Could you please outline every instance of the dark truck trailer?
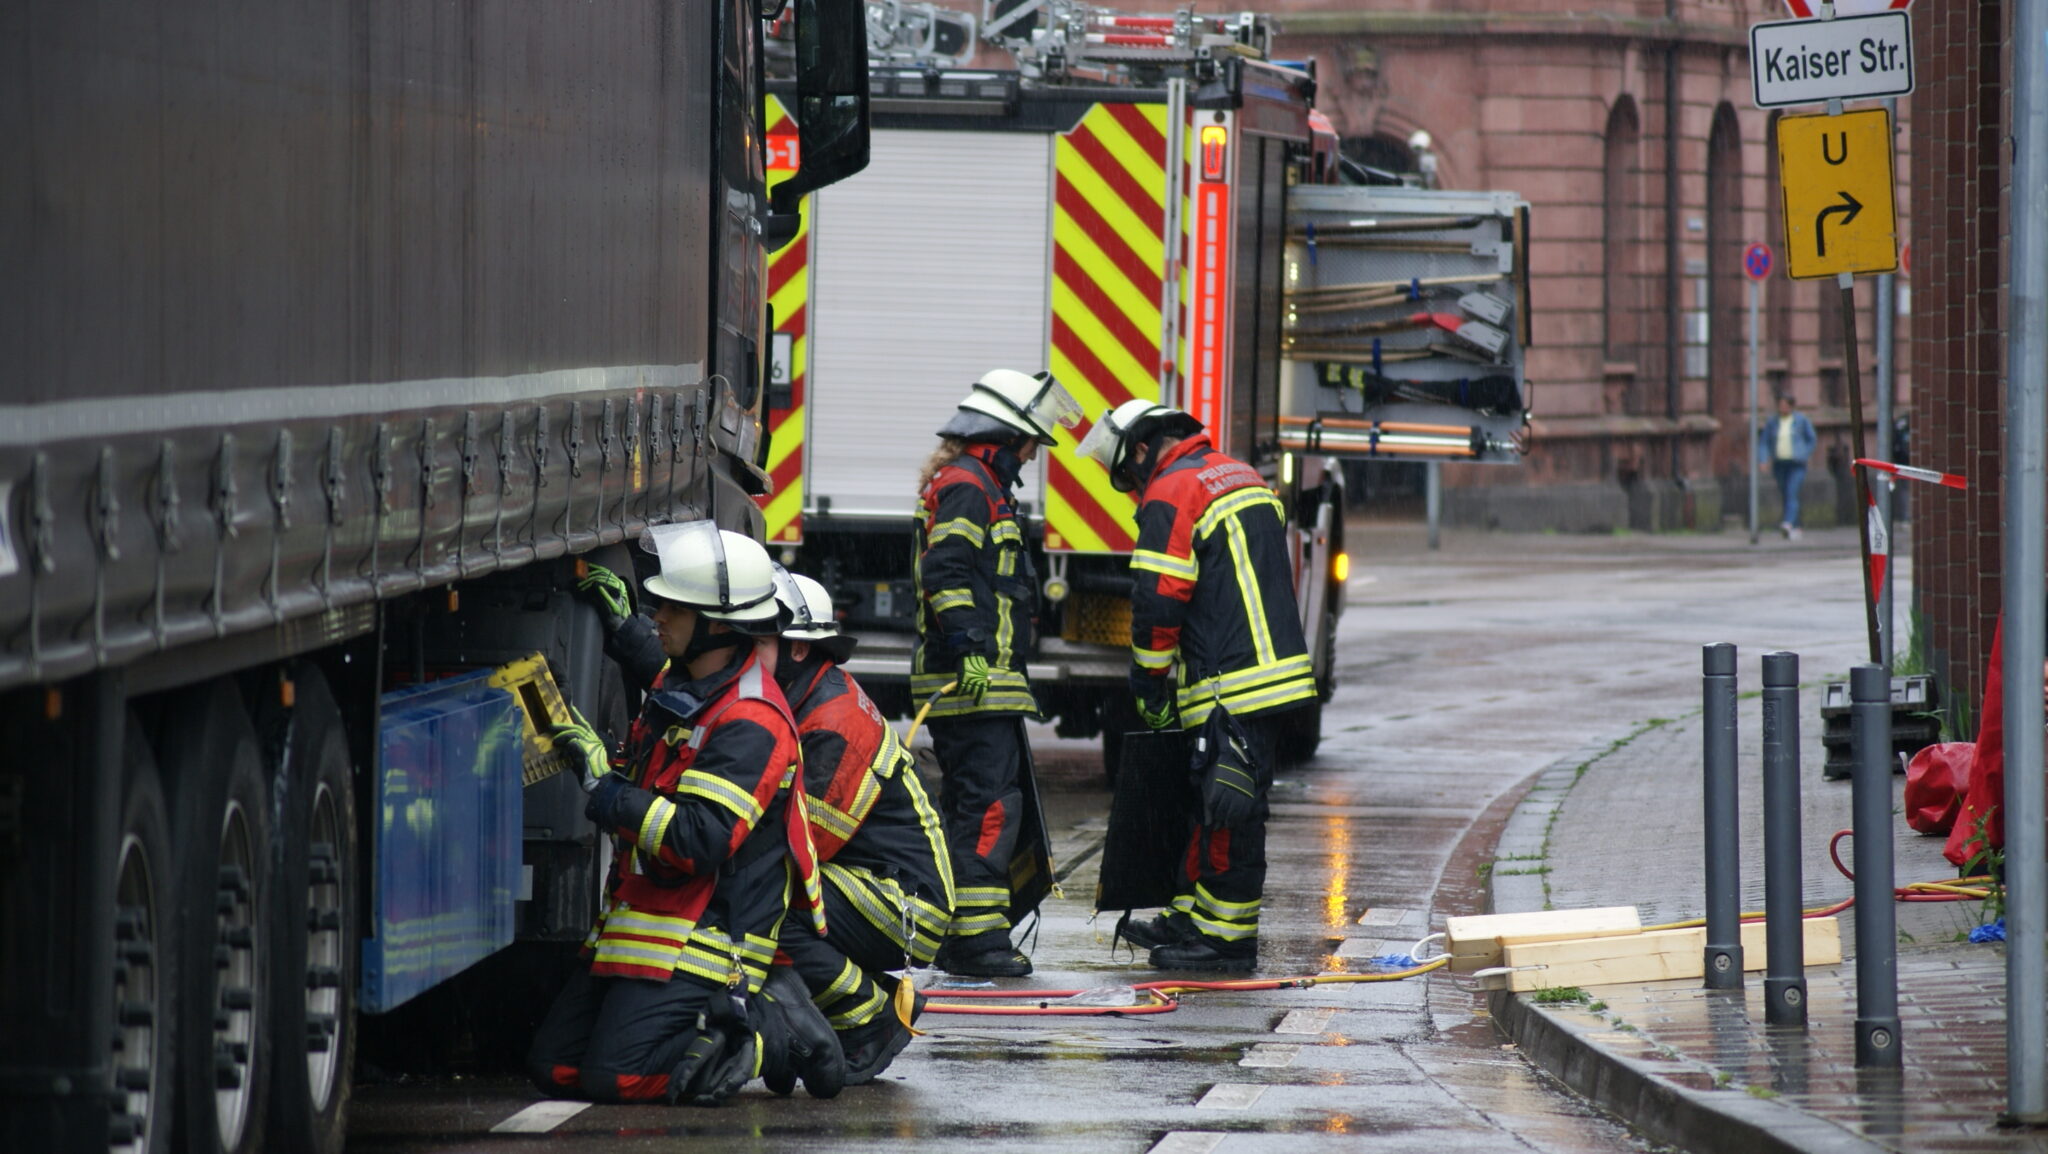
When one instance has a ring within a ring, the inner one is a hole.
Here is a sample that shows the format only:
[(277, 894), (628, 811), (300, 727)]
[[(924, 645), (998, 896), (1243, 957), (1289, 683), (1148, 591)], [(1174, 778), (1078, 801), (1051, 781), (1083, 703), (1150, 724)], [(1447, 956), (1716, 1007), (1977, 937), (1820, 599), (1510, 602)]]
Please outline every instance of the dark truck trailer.
[[(762, 5), (746, 0), (550, 5), (406, 2), (212, 4), (25, 0), (0, 10), (0, 450), (0, 1021), (0, 1148), (25, 1150), (339, 1150), (345, 1131), (357, 1008), (392, 1011), (517, 939), (571, 949), (595, 908), (602, 851), (570, 774), (538, 775), (519, 747), (522, 693), (491, 669), (538, 652), (570, 701), (619, 736), (631, 701), (601, 652), (601, 624), (572, 591), (585, 557), (631, 571), (630, 543), (650, 524), (704, 517), (759, 533), (764, 248), (795, 230), (767, 201), (761, 152)], [(819, 128), (803, 134), (811, 188), (858, 169), (865, 156), (864, 39), (859, 2), (798, 0), (794, 14)]]

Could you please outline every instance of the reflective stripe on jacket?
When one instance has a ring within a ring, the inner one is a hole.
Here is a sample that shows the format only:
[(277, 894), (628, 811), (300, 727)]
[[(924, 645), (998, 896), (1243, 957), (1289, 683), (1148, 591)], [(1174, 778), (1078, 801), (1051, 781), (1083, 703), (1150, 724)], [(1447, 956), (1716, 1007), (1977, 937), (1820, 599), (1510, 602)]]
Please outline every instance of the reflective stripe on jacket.
[(791, 875), (801, 883), (794, 901), (822, 923), (822, 897), (801, 789), (790, 789), (801, 769), (794, 721), (781, 693), (749, 647), (718, 674), (672, 687), (663, 673), (629, 734), (629, 765), (637, 767), (634, 786), (622, 796), (623, 821), (612, 832), (618, 852), (607, 889), (607, 902), (586, 942), (595, 976), (666, 980), (678, 970), (713, 984), (758, 989), (773, 958), (782, 921), (792, 900)]
[(962, 654), (986, 656), (990, 669), (990, 688), (980, 703), (958, 692), (942, 698), (930, 713), (935, 717), (998, 712), (1037, 713), (1037, 705), (1023, 670), (1023, 654), (1030, 651), (1037, 581), (1008, 489), (989, 462), (998, 446), (972, 443), (958, 459), (939, 470), (924, 493), (917, 529), (916, 586), (919, 636), (911, 681), (912, 696), (921, 702), (956, 678)]
[(1138, 536), (1131, 563), (1133, 580), (1132, 659), (1144, 674), (1165, 678), (1177, 663), (1181, 672), (1177, 703), (1184, 725), (1198, 725), (1219, 701), (1234, 714), (1250, 714), (1298, 704), (1316, 696), (1315, 680), (1297, 611), (1282, 503), (1254, 469), (1215, 450), (1205, 433), (1186, 438), (1167, 452), (1139, 495)]
[[(820, 861), (880, 880), (881, 885), (859, 885), (844, 880), (840, 888), (867, 919), (921, 962), (931, 960), (946, 932), (954, 902), (954, 884), (941, 821), (897, 735), (852, 676), (828, 660), (788, 689), (802, 744), (807, 805)], [(893, 909), (879, 895), (874, 902), (859, 900), (865, 893), (884, 894), (900, 888), (902, 903)]]

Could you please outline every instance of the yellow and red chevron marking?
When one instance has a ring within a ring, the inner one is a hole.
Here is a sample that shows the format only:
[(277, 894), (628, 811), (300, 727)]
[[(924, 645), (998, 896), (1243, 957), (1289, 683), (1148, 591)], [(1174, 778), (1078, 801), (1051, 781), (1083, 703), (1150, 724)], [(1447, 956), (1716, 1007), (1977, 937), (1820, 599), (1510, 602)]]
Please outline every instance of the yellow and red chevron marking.
[[(786, 409), (772, 409), (769, 416), (770, 448), (766, 467), (774, 483), (770, 493), (755, 498), (764, 513), (766, 537), (769, 542), (798, 543), (802, 538), (804, 436), (806, 432), (808, 260), (809, 221), (812, 199), (806, 196), (800, 206), (802, 222), (795, 238), (766, 259), (767, 300), (773, 311), (774, 333), (788, 335), (790, 402)], [(795, 173), (799, 162), (797, 124), (778, 99), (768, 97), (766, 183), (770, 189)], [(774, 357), (781, 342), (771, 338), (767, 354)]]
[[(1098, 104), (1056, 142), (1052, 306), (1048, 365), (1093, 420), (1108, 408), (1134, 398), (1158, 399), (1165, 264), (1166, 110), (1163, 105)], [(1133, 499), (1113, 488), (1104, 469), (1064, 452), (1048, 455), (1045, 542), (1049, 549), (1076, 552), (1128, 552), (1134, 547)]]

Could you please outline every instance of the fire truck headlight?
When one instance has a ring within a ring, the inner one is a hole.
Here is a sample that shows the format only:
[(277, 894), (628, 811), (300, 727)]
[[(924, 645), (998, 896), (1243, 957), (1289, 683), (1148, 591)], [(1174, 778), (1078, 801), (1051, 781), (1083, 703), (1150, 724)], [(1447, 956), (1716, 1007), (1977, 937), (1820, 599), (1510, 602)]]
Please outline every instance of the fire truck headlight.
[(1056, 603), (1063, 601), (1068, 595), (1070, 591), (1067, 581), (1063, 578), (1057, 577), (1047, 578), (1043, 585), (1043, 592), (1047, 600)]

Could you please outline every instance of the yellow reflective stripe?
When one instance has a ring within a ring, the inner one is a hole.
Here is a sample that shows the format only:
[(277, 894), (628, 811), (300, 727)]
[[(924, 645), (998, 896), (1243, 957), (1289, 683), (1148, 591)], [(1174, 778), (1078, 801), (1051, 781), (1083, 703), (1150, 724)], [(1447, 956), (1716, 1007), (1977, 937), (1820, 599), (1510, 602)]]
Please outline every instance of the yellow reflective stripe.
[[(1304, 678), (1266, 689), (1223, 696), (1221, 705), (1234, 713), (1251, 713), (1300, 700), (1306, 700), (1315, 696), (1317, 691), (1312, 678)], [(1184, 726), (1195, 726), (1205, 720), (1217, 704), (1213, 697), (1205, 696), (1181, 702), (1180, 709)]]
[(1196, 522), (1195, 533), (1197, 537), (1206, 538), (1223, 522), (1250, 508), (1262, 505), (1269, 505), (1276, 514), (1284, 517), (1284, 509), (1276, 495), (1265, 487), (1253, 486), (1231, 492), (1213, 502)]
[(996, 575), (1006, 577), (1015, 575), (1017, 567), (1016, 563), (1018, 554), (1016, 550), (1004, 550), (997, 555)]
[(1198, 566), (1194, 557), (1180, 558), (1163, 552), (1148, 550), (1133, 550), (1130, 566), (1133, 570), (1149, 571), (1193, 581), (1198, 577)]
[(1257, 922), (1249, 924), (1226, 920), (1213, 919), (1197, 911), (1188, 915), (1196, 928), (1206, 936), (1225, 941), (1242, 941), (1257, 937)]
[(666, 948), (647, 943), (601, 939), (594, 953), (593, 962), (600, 965), (618, 965), (649, 966), (665, 970), (675, 968), (680, 948)]
[[(999, 592), (996, 596), (997, 604), (997, 655), (995, 663), (1007, 670), (1012, 664), (1014, 632), (1012, 608), (1014, 599)], [(991, 684), (996, 683), (992, 671)]]
[(1022, 532), (1018, 523), (1013, 520), (1002, 520), (994, 523), (989, 529), (989, 539), (995, 543), (1016, 542), (1022, 542)]
[(695, 927), (695, 923), (685, 918), (641, 913), (622, 906), (608, 913), (604, 920), (603, 931), (609, 933), (625, 933), (668, 940), (680, 945), (688, 941)]
[(927, 537), (927, 547), (933, 546), (948, 538), (957, 536), (966, 539), (976, 548), (984, 547), (988, 536), (984, 529), (972, 521), (964, 518), (956, 518), (936, 524), (930, 531)]
[(655, 797), (643, 818), (638, 834), (638, 845), (650, 855), (657, 851), (676, 812), (676, 806), (666, 798)]
[(816, 798), (808, 798), (806, 808), (811, 824), (826, 833), (844, 840), (851, 839), (857, 831), (858, 825), (855, 819), (833, 806)]
[(956, 915), (950, 929), (950, 935), (964, 937), (989, 931), (1007, 929), (1010, 925), (1003, 911), (990, 909), (985, 912), (968, 915)]
[(878, 986), (871, 984), (867, 986), (868, 996), (847, 1008), (834, 1010), (826, 1015), (828, 1022), (836, 1032), (867, 1024), (886, 1010), (888, 1003)]
[(852, 803), (852, 809), (845, 814), (856, 829), (863, 822), (878, 800), (881, 789), (880, 780), (871, 772), (865, 775)]
[(970, 589), (950, 589), (938, 591), (931, 598), (931, 609), (936, 613), (972, 607), (974, 603), (974, 595)]
[(1242, 523), (1232, 518), (1227, 524), (1228, 545), (1246, 617), (1252, 637), (1255, 657), (1262, 664), (1271, 663), (1275, 658), (1270, 625), (1261, 600), (1261, 591), (1249, 554), (1249, 546)]
[(687, 770), (680, 776), (674, 792), (705, 798), (729, 810), (751, 825), (758, 822), (764, 811), (752, 795), (728, 780), (698, 770)]
[(1010, 896), (1008, 889), (1004, 887), (964, 887), (956, 890), (956, 907), (999, 905), (1007, 906)]
[(862, 916), (899, 948), (905, 945), (903, 924), (905, 903), (901, 887), (892, 880), (880, 878), (863, 868), (843, 866), (828, 862), (825, 866), (826, 878)]
[(1220, 899), (1204, 885), (1197, 882), (1194, 895), (1196, 910), (1205, 909), (1219, 916), (1240, 919), (1257, 917), (1261, 907), (1261, 898), (1256, 898), (1243, 902), (1234, 902)]
[(1144, 669), (1164, 669), (1172, 665), (1178, 650), (1153, 650), (1134, 645), (1132, 649), (1132, 657), (1135, 664)]
[[(937, 814), (916, 772), (913, 770), (899, 774), (919, 819), (920, 825), (925, 835), (927, 848), (937, 866), (943, 890), (944, 907), (940, 912), (941, 924), (950, 917), (950, 912), (955, 900), (955, 890), (949, 850), (944, 839), (943, 823)], [(910, 760), (905, 753), (903, 762)]]

